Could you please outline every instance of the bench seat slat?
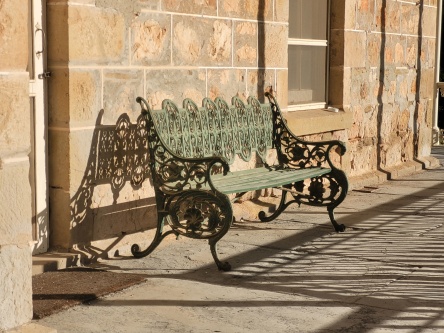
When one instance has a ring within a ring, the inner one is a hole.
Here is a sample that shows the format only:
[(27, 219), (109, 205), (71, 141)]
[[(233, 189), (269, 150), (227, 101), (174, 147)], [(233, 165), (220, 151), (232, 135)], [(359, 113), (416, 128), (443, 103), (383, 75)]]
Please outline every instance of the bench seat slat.
[(220, 191), (225, 194), (238, 193), (275, 187), (285, 185), (291, 183), (300, 181), (329, 173), (332, 169), (316, 167), (317, 168), (297, 169), (271, 170), (264, 168), (259, 168), (234, 172), (230, 172), (226, 175), (214, 175), (212, 178), (214, 186)]

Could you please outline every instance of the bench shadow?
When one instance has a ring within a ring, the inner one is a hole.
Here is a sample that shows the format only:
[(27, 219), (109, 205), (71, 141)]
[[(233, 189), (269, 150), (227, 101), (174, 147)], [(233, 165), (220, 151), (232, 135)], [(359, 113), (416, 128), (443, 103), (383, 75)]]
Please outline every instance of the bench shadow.
[[(96, 121), (87, 163), (82, 180), (77, 191), (72, 197), (70, 202), (71, 230), (72, 244), (76, 244), (72, 252), (78, 252), (87, 256), (89, 260), (108, 257), (108, 252), (128, 235), (155, 227), (156, 214), (154, 193), (150, 193), (151, 185), (145, 187), (143, 183), (149, 182), (148, 149), (146, 132), (141, 115), (135, 123), (131, 123), (129, 116), (125, 113), (120, 115), (115, 125), (102, 125), (104, 110), (101, 110)], [(98, 240), (113, 240), (102, 248), (92, 245)]]

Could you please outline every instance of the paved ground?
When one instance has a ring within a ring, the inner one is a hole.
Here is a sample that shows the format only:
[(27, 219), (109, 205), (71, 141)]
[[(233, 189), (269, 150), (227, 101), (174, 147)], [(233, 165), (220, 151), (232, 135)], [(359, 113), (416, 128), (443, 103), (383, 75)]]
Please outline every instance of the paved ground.
[[(349, 226), (345, 233), (334, 233), (325, 212), (318, 209), (294, 208), (283, 215), (279, 220), (269, 223), (238, 222), (219, 244), (220, 257), (231, 262), (233, 270), (227, 273), (217, 271), (205, 242), (187, 239), (167, 240), (150, 256), (139, 260), (126, 258), (102, 261), (99, 266), (110, 270), (143, 274), (146, 278), (146, 282), (89, 304), (80, 306), (40, 320), (35, 323), (56, 328), (59, 333), (118, 332), (337, 332), (345, 333), (404, 332), (444, 332), (444, 172), (444, 168), (419, 173), (408, 180), (394, 180), (380, 185), (370, 193), (353, 191), (337, 211), (337, 220)], [(444, 163), (444, 149), (437, 149), (437, 155)]]

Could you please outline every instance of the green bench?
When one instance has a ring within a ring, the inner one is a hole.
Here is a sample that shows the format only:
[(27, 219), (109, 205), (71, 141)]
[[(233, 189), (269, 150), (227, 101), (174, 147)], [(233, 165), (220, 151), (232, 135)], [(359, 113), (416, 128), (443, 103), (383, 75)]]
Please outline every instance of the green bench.
[[(150, 245), (143, 251), (136, 243), (131, 247), (132, 254), (138, 258), (149, 255), (168, 234), (180, 235), (200, 239), (208, 239), (212, 255), (219, 269), (226, 271), (231, 269), (230, 263), (219, 261), (216, 243), (228, 232), (233, 220), (232, 203), (247, 192), (268, 188), (276, 188), (282, 191), (280, 203), (276, 210), (269, 216), (261, 210), (258, 218), (265, 223), (274, 219), (292, 203), (326, 207), (332, 224), (337, 232), (345, 231), (345, 226), (336, 222), (333, 211), (346, 198), (348, 183), (345, 173), (334, 166), (330, 158), (332, 151), (343, 155), (345, 151), (344, 143), (336, 140), (317, 142), (304, 141), (295, 136), (288, 128), (274, 96), (267, 94), (270, 103), (261, 104), (258, 100), (250, 97), (247, 104), (235, 96), (231, 106), (219, 97), (213, 101), (205, 97), (200, 108), (191, 99), (185, 99), (180, 109), (170, 100), (163, 100), (162, 110), (152, 110), (143, 98), (138, 97), (137, 101), (142, 107), (143, 121), (140, 125), (145, 128), (150, 162), (150, 171), (155, 191), (158, 218), (156, 234)], [(231, 172), (230, 167), (238, 155), (241, 160), (249, 161), (254, 153), (259, 157), (255, 168)], [(266, 158), (270, 149), (275, 149), (278, 165), (267, 165)], [(165, 222), (171, 227), (168, 231), (163, 232)]]

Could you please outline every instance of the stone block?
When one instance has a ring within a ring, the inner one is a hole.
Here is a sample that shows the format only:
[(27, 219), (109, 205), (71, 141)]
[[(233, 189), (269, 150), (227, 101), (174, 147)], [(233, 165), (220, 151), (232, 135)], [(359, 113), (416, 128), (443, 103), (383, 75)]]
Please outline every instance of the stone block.
[(410, 68), (415, 68), (417, 67), (418, 57), (418, 39), (414, 37), (407, 37), (406, 40), (406, 49), (405, 60), (407, 64)]
[(257, 67), (258, 63), (258, 28), (257, 23), (248, 21), (244, 22), (238, 21), (234, 23), (234, 66), (240, 67), (244, 66)]
[(273, 0), (219, 0), (219, 16), (227, 17), (240, 18), (262, 21), (273, 21)]
[(14, 245), (6, 245), (0, 243), (0, 280), (2, 281), (0, 284), (0, 331), (2, 331), (16, 327), (29, 322), (32, 318), (32, 287), (31, 280), (32, 272), (31, 251), (29, 243)]
[(367, 37), (367, 33), (363, 31), (344, 31), (344, 66), (349, 67), (365, 67), (366, 63), (366, 53)]
[(5, 244), (27, 244), (32, 240), (31, 217), (31, 188), (29, 182), (29, 161), (19, 163), (5, 164), (0, 168), (0, 245)]
[(141, 13), (131, 24), (132, 37), (131, 42), (131, 57), (133, 65), (151, 66), (160, 65), (171, 65), (171, 15), (149, 13)]
[(417, 3), (401, 3), (401, 33), (411, 35), (418, 35), (419, 23), (419, 8), (421, 8), (415, 4)]
[(394, 46), (394, 59), (395, 65), (401, 67), (406, 65), (405, 56), (405, 52), (406, 38), (403, 36), (399, 36), (397, 39), (396, 43)]
[(362, 105), (369, 104), (377, 104), (379, 99), (381, 98), (379, 88), (379, 81), (375, 75), (372, 75), (373, 73), (364, 68), (352, 68), (350, 71), (350, 87), (351, 85), (350, 93), (350, 97), (353, 103), (358, 103)]
[(275, 83), (276, 79), (274, 70), (257, 69), (247, 71), (247, 96), (253, 96), (257, 98), (262, 102), (268, 102), (268, 100), (265, 96), (265, 91), (276, 91)]
[(163, 10), (173, 12), (185, 13), (190, 14), (206, 15), (217, 16), (217, 0), (190, 0), (186, 1), (176, 0), (163, 0), (162, 5), (163, 3)]
[(258, 59), (259, 67), (274, 67), (287, 68), (288, 64), (288, 52), (281, 52), (288, 49), (288, 25), (277, 24), (259, 23), (258, 26), (258, 53), (259, 51)]
[(125, 19), (124, 15), (111, 8), (99, 8), (92, 6), (65, 6), (48, 6), (48, 34), (49, 38), (48, 43), (48, 49), (49, 59), (51, 63), (55, 63), (60, 62), (74, 64), (124, 64), (128, 63), (128, 52), (127, 29), (125, 25)]
[(47, 21), (47, 32), (46, 30), (48, 49), (48, 63), (51, 66), (62, 64), (66, 64), (70, 61), (69, 46), (70, 42), (68, 30), (68, 8), (66, 0), (58, 1), (54, 1), (48, 4), (46, 9)]
[(406, 66), (406, 37), (401, 35), (387, 35), (383, 37), (382, 44), (383, 42), (384, 60), (383, 66), (387, 67), (391, 65), (398, 67)]
[(70, 120), (69, 106), (70, 102), (69, 95), (69, 68), (51, 68), (51, 78), (48, 82), (48, 91), (50, 92), (48, 95), (48, 125), (51, 127), (55, 126), (60, 127), (68, 127)]
[(247, 96), (246, 79), (246, 71), (241, 69), (212, 69), (208, 71), (208, 97), (212, 99), (219, 97), (224, 98), (230, 105), (232, 96), (237, 96), (246, 101)]
[(137, 0), (137, 2), (141, 9), (154, 10), (160, 10), (161, 8), (161, 4), (162, 0)]
[(424, 57), (422, 65), (423, 68), (434, 68), (436, 63), (435, 58), (436, 43), (436, 39), (434, 38), (423, 38), (422, 47), (424, 51)]
[(435, 70), (432, 68), (427, 69), (426, 67), (426, 69), (422, 69), (419, 80), (420, 87), (418, 88), (420, 89), (419, 93), (422, 99), (423, 98), (433, 100), (434, 92), (435, 94), (435, 89), (434, 80)]
[(49, 186), (55, 188), (61, 189), (65, 191), (69, 190), (70, 159), (69, 133), (68, 131), (48, 129), (48, 149), (51, 153), (48, 160), (49, 168)]
[(332, 65), (329, 69), (329, 82), (328, 87), (329, 91), (328, 96), (328, 104), (341, 108), (344, 105), (348, 105), (352, 103), (353, 99), (351, 96), (352, 79), (351, 72), (351, 68), (337, 67), (332, 67)]
[(423, 6), (423, 11), (422, 18), (423, 20), (422, 25), (423, 23), (422, 32), (423, 36), (435, 36), (436, 34), (436, 26), (437, 8), (435, 7)]
[(146, 98), (148, 102), (153, 109), (157, 109), (161, 108), (163, 99), (172, 99), (177, 105), (181, 106), (183, 99), (190, 98), (194, 100), (198, 106), (202, 103), (199, 102), (206, 96), (206, 70), (187, 70), (174, 69), (170, 70), (146, 70)]
[(276, 0), (275, 2), (274, 15), (274, 21), (287, 23), (289, 20), (289, 1), (287, 0)]
[(361, 141), (356, 140), (348, 141), (347, 148), (350, 152), (350, 176), (357, 176), (363, 174), (367, 172), (376, 170), (377, 160), (377, 146), (363, 146)]
[(69, 162), (69, 168), (64, 171), (69, 174), (69, 192), (72, 197), (91, 185), (96, 183), (97, 157), (97, 147), (100, 143), (98, 128), (92, 129), (81, 129), (65, 133), (65, 140), (68, 140), (69, 148), (69, 154), (68, 158)]
[(288, 70), (277, 70), (276, 73), (276, 79), (275, 96), (278, 102), (281, 106), (282, 107), (286, 107), (288, 104)]
[(138, 117), (140, 114), (140, 107), (138, 103), (136, 103), (136, 97), (144, 95), (144, 81), (143, 70), (128, 69), (126, 70), (104, 70), (103, 78), (103, 100), (104, 114), (102, 124), (106, 124), (115, 125), (120, 115), (128, 114), (132, 123), (136, 122)]
[(31, 122), (30, 113), (29, 88), (29, 76), (25, 73), (14, 75), (0, 75), (0, 156), (5, 156), (17, 153), (29, 153), (31, 144), (30, 127)]
[[(102, 93), (101, 84), (102, 78), (99, 70), (70, 70), (69, 75), (69, 107), (70, 127), (79, 126), (91, 125), (95, 123), (101, 107), (101, 97)], [(60, 110), (54, 110), (51, 112), (60, 112)]]
[(28, 32), (27, 28), (28, 16), (28, 2), (25, 1), (17, 2), (17, 0), (4, 0), (0, 2), (0, 57), (0, 71), (25, 71), (28, 63)]
[(102, 91), (101, 84), (102, 79), (100, 70), (82, 70), (62, 68), (57, 68), (52, 70), (51, 80), (48, 81), (48, 87), (50, 92), (49, 97), (49, 126), (56, 127), (66, 128), (73, 125), (78, 126), (92, 125), (96, 122), (101, 106)]
[(217, 20), (184, 16), (173, 19), (173, 65), (213, 66), (227, 66), (231, 65), (232, 57), (232, 22), (225, 20)]
[(349, 0), (345, 1), (331, 1), (330, 8), (330, 15), (331, 23), (330, 21), (331, 30), (354, 30), (358, 24), (357, 19), (357, 9), (359, 0)]
[(331, 30), (330, 40), (329, 57), (330, 62), (330, 66), (335, 67), (344, 66), (344, 58), (345, 54), (344, 41), (344, 31), (342, 30), (333, 30), (332, 32)]
[(387, 33), (400, 33), (401, 26), (400, 22), (401, 12), (401, 2), (396, 0), (376, 0), (376, 1), (375, 31), (383, 31)]
[[(49, 236), (51, 247), (54, 249), (60, 248), (64, 249), (68, 249), (71, 247), (72, 233), (71, 231), (75, 221), (81, 221), (85, 210), (82, 208), (89, 203), (87, 201), (74, 203), (70, 198), (69, 192), (63, 189), (51, 186), (49, 190), (49, 204), (51, 208), (51, 213), (49, 216), (50, 220), (51, 232)], [(85, 197), (87, 197), (87, 193), (85, 193)]]
[[(356, 4), (356, 14), (355, 29), (369, 31), (374, 30), (375, 5), (375, 2), (371, 0), (358, 0)], [(348, 1), (349, 3), (354, 1)]]

